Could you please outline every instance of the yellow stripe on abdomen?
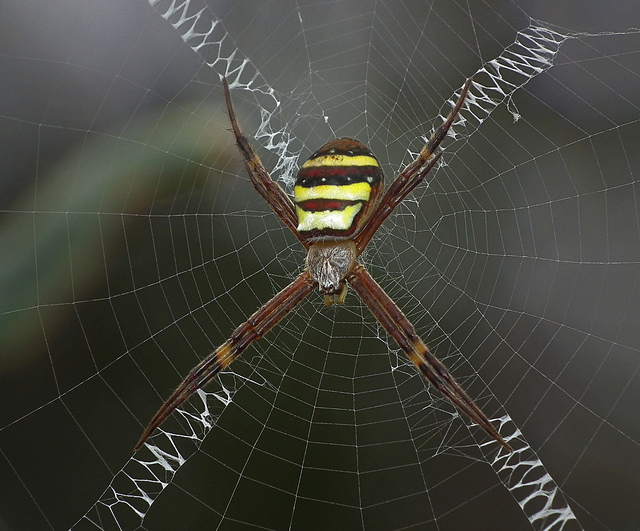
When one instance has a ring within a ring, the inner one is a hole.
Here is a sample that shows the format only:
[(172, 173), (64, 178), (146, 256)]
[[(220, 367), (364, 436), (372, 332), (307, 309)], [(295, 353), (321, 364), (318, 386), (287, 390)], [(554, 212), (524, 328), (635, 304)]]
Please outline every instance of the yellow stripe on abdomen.
[(363, 206), (361, 202), (356, 204), (347, 206), (341, 210), (336, 210), (316, 211), (312, 212), (304, 210), (296, 205), (296, 209), (299, 223), (297, 229), (298, 231), (307, 232), (314, 230), (321, 231), (327, 229), (338, 231), (346, 231), (352, 227), (356, 216)]
[(319, 199), (332, 199), (348, 201), (368, 201), (370, 197), (371, 187), (368, 182), (360, 182), (347, 185), (318, 185), (310, 187), (295, 186), (294, 191), (294, 202), (299, 203), (310, 200)]

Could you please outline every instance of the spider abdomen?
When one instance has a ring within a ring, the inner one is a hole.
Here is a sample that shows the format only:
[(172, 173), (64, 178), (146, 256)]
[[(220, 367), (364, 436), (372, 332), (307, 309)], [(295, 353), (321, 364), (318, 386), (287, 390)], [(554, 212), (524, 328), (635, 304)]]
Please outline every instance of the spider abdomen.
[(383, 173), (378, 161), (369, 148), (357, 140), (349, 138), (340, 138), (325, 144), (308, 159), (298, 173), (294, 191), (294, 199), (298, 221), (297, 231), (308, 241), (334, 241), (350, 239), (359, 233), (373, 212), (381, 197), (383, 185)]

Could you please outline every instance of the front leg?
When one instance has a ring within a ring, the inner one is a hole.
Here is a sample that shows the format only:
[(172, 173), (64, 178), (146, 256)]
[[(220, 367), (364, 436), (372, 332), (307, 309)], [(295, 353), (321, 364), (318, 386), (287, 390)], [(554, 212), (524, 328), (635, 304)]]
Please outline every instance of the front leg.
[(372, 237), (384, 221), (399, 204), (421, 183), (437, 162), (442, 152), (435, 153), (441, 143), (446, 137), (451, 127), (457, 118), (465, 102), (472, 85), (472, 78), (468, 78), (464, 85), (454, 107), (444, 122), (434, 133), (422, 149), (415, 160), (406, 166), (395, 178), (386, 192), (376, 210), (371, 217), (368, 224), (361, 233), (356, 236), (355, 241), (359, 254), (363, 251)]
[(297, 230), (298, 220), (293, 203), (278, 183), (273, 180), (263, 165), (257, 154), (241, 130), (236, 117), (232, 102), (227, 79), (222, 77), (226, 105), (237, 146), (243, 156), (246, 170), (255, 189), (259, 193), (285, 225), (289, 228), (304, 246), (308, 249), (309, 245)]

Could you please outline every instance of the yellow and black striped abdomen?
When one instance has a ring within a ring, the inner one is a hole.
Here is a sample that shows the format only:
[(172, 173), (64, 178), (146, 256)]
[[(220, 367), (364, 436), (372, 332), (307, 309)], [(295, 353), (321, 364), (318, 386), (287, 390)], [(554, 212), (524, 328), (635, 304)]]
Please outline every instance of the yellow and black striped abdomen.
[(357, 140), (349, 138), (340, 138), (325, 144), (308, 159), (298, 173), (294, 191), (294, 199), (298, 220), (298, 230), (308, 241), (323, 241), (351, 239), (362, 230), (380, 200), (383, 187), (383, 173), (378, 161), (369, 148)]

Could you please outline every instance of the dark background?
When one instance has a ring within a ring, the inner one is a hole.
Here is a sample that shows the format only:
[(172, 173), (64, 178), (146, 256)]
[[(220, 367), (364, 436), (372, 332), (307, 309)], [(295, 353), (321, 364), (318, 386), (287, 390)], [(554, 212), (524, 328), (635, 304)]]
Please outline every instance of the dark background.
[[(374, 148), (389, 178), (418, 146), (445, 101), (466, 78), (508, 46), (532, 17), (583, 35), (562, 45), (553, 68), (517, 91), (508, 109), (498, 108), (477, 133), (448, 152), (447, 166), (387, 223), (363, 260), (438, 354), (490, 414), (507, 410), (564, 494), (585, 529), (640, 529), (639, 339), (640, 219), (637, 200), (640, 35), (614, 35), (640, 25), (637, 2), (524, 3), (404, 2), (209, 2), (243, 56), (249, 58), (282, 102), (271, 126), (289, 128), (302, 159), (333, 135), (357, 136)], [(4, 406), (0, 421), (0, 525), (7, 529), (65, 529), (82, 517), (129, 458), (145, 423), (184, 374), (301, 269), (305, 255), (251, 189), (230, 141), (218, 77), (144, 1), (5, 2), (0, 9), (0, 390)], [(252, 348), (237, 366), (236, 394), (213, 431), (148, 513), (145, 529), (241, 528), (241, 523), (270, 528), (383, 528), (475, 529), (526, 529), (525, 516), (477, 451), (461, 420), (406, 367), (352, 294), (343, 309), (328, 309), (313, 295), (283, 327)], [(243, 128), (250, 136), (260, 124), (259, 96), (234, 95)], [(264, 165), (271, 169), (278, 159), (263, 148)], [(123, 519), (126, 529), (140, 523)]]

